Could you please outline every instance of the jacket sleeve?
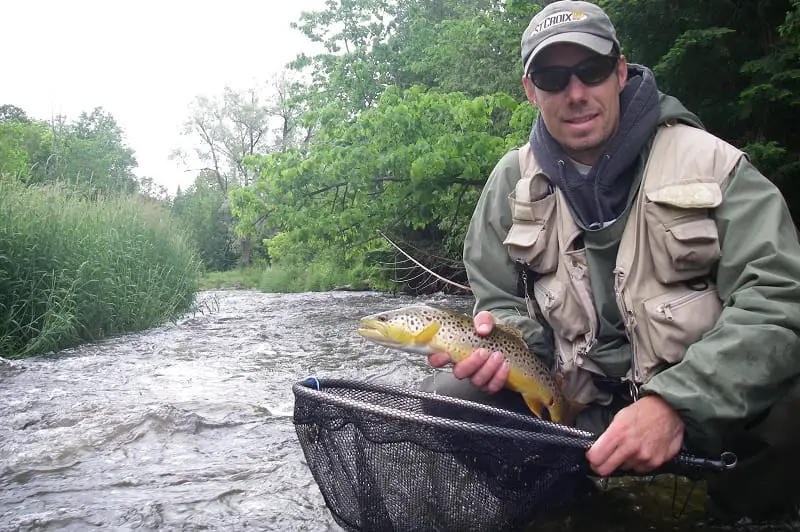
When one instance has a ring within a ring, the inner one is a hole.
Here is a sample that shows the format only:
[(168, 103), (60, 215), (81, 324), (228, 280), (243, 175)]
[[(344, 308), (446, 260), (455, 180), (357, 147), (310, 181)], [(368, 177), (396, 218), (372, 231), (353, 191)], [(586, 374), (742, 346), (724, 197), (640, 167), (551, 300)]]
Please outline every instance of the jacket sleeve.
[(503, 243), (512, 224), (512, 217), (508, 196), (520, 178), (518, 151), (514, 150), (505, 155), (496, 165), (485, 186), (472, 216), (465, 240), (463, 258), (470, 286), (475, 297), (474, 314), (488, 309), (499, 322), (519, 329), (534, 353), (550, 365), (553, 359), (553, 346), (539, 324), (528, 316), (525, 300), (517, 295), (517, 271)]
[(721, 452), (722, 436), (728, 430), (758, 420), (788, 389), (800, 374), (800, 352), (798, 338), (800, 330), (800, 249), (797, 232), (781, 192), (743, 157), (724, 185), (723, 203), (714, 211), (720, 238), (721, 256), (717, 268), (717, 287), (724, 307), (715, 327), (689, 348), (683, 360), (653, 377), (642, 389), (643, 393), (658, 394), (678, 411), (686, 423), (686, 437), (689, 447), (709, 454)]

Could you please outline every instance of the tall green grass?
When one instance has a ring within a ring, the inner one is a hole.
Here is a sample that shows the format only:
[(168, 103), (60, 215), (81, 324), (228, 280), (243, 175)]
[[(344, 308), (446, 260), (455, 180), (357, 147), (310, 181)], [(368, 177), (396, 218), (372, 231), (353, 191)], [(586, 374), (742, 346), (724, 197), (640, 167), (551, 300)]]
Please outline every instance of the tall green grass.
[(334, 259), (323, 254), (308, 262), (277, 263), (265, 269), (259, 284), (259, 289), (266, 292), (314, 292), (331, 290), (338, 287), (346, 286), (357, 289), (365, 285), (365, 278), (360, 268), (349, 269), (342, 263), (336, 263)]
[(252, 289), (272, 293), (282, 293), (327, 291), (343, 287), (356, 290), (367, 289), (390, 289), (376, 281), (372, 277), (363, 267), (347, 270), (329, 260), (319, 259), (306, 263), (278, 263), (268, 267), (259, 266), (222, 272), (209, 272), (202, 277), (200, 283), (201, 289), (220, 289), (241, 288)]
[(164, 208), (150, 201), (136, 197), (90, 201), (61, 186), (25, 187), (0, 180), (0, 356), (12, 358), (51, 351), (121, 333), (142, 330), (178, 317), (191, 307), (196, 289), (200, 266), (182, 233)]

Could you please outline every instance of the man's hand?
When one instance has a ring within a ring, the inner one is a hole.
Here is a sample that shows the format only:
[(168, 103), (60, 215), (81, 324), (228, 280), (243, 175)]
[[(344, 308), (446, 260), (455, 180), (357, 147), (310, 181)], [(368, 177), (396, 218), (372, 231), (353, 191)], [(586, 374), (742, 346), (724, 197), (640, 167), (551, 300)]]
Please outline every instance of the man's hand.
[(619, 468), (644, 473), (657, 468), (675, 456), (681, 450), (685, 425), (676, 412), (659, 396), (646, 396), (619, 411), (615, 416), (607, 429), (590, 448), (586, 455), (594, 471), (600, 476), (607, 476)]
[[(459, 379), (469, 378), (473, 385), (489, 393), (494, 393), (500, 390), (505, 386), (509, 373), (509, 367), (501, 352), (490, 353), (485, 349), (477, 349), (468, 357), (453, 366), (453, 375)], [(495, 322), (491, 312), (483, 311), (474, 316), (474, 326), (478, 335), (485, 336), (490, 334), (494, 327)], [(450, 355), (444, 352), (439, 352), (429, 355), (429, 363), (435, 367), (441, 367), (453, 361)]]

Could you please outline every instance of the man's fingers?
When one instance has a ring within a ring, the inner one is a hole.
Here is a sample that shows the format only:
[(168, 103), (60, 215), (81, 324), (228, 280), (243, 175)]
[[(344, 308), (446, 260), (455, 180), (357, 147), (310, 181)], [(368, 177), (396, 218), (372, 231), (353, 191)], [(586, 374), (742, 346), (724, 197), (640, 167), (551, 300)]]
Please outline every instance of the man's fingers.
[(586, 456), (592, 467), (595, 471), (609, 460), (619, 445), (620, 441), (611, 430), (607, 430), (601, 434), (587, 452)]
[(463, 360), (454, 365), (453, 370), (454, 376), (459, 379), (469, 378), (473, 376), (477, 371), (481, 369), (486, 362), (489, 356), (489, 352), (485, 349), (479, 349)]
[(473, 375), (470, 380), (477, 387), (482, 388), (491, 382), (494, 378), (496, 374), (502, 367), (504, 359), (502, 353), (498, 352), (493, 352), (483, 364)]
[(656, 396), (647, 396), (619, 411), (607, 429), (595, 442), (586, 454), (592, 468), (598, 475), (606, 476), (619, 468), (640, 472), (648, 472), (659, 467), (678, 453), (683, 441), (684, 424), (675, 411), (662, 399)]
[(484, 336), (490, 334), (494, 327), (495, 323), (494, 317), (490, 312), (486, 311), (480, 311), (474, 318), (474, 324), (475, 330), (479, 335)]
[(452, 358), (448, 353), (444, 352), (437, 352), (429, 355), (428, 360), (429, 364), (434, 367), (441, 367), (446, 365), (452, 362)]
[(630, 448), (621, 445), (614, 449), (607, 459), (596, 465), (592, 463), (592, 468), (600, 477), (608, 476), (624, 464), (630, 459), (631, 452)]
[(507, 382), (510, 371), (510, 366), (508, 362), (504, 360), (501, 366), (494, 375), (489, 383), (485, 387), (486, 391), (490, 393), (495, 393), (504, 388)]

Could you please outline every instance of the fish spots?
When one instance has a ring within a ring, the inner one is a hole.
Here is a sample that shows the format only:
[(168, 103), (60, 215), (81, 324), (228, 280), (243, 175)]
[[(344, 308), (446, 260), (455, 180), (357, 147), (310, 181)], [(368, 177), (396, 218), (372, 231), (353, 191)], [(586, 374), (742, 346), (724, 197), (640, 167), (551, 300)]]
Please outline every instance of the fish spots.
[(555, 385), (549, 369), (534, 355), (518, 330), (500, 324), (487, 336), (480, 336), (475, 332), (473, 317), (463, 314), (458, 314), (426, 306), (412, 306), (378, 314), (362, 319), (369, 323), (370, 319), (373, 323), (382, 322), (383, 326), (375, 328), (370, 334), (363, 334), (367, 339), (408, 352), (429, 354), (433, 350), (449, 351), (454, 360), (462, 360), (476, 349), (486, 349), (492, 352), (501, 351), (510, 365), (509, 379), (507, 385), (511, 389), (522, 394), (531, 401), (526, 401), (540, 410), (545, 407), (558, 417), (563, 410), (563, 398), (559, 386)]

